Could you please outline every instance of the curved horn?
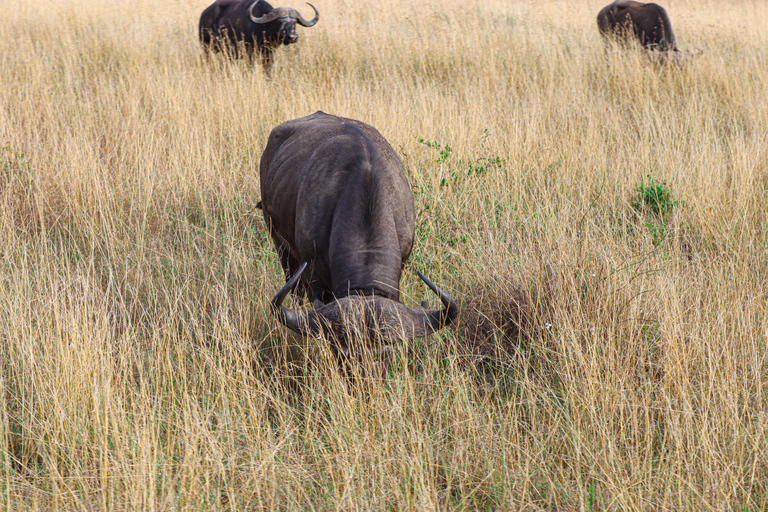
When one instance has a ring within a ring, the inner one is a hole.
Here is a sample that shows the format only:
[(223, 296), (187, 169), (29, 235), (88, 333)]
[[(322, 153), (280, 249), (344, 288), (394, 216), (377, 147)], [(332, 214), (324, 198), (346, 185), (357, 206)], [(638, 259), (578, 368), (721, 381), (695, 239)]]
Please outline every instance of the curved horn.
[(294, 16), (299, 24), (305, 27), (311, 27), (315, 25), (319, 19), (319, 13), (315, 7), (311, 4), (307, 2), (307, 4), (314, 10), (315, 14), (314, 18), (309, 22), (305, 20), (297, 10), (292, 9)]
[(272, 22), (279, 17), (279, 13), (277, 9), (273, 9), (273, 10), (264, 15), (259, 17), (255, 17), (252, 12), (254, 8), (261, 0), (257, 0), (252, 3), (249, 9), (249, 16), (252, 22), (259, 24), (263, 24)]
[(284, 325), (296, 333), (304, 335), (317, 335), (320, 331), (320, 324), (316, 311), (296, 311), (287, 308), (281, 305), (286, 296), (296, 285), (307, 266), (307, 262), (305, 262), (289, 281), (278, 291), (271, 301), (271, 305), (273, 313), (280, 321)]
[(450, 324), (454, 321), (458, 314), (459, 309), (457, 305), (450, 296), (439, 288), (430, 280), (425, 276), (421, 272), (417, 271), (417, 275), (422, 279), (433, 292), (439, 296), (441, 301), (445, 307), (443, 310), (438, 310), (426, 311), (426, 316), (423, 321), (424, 335), (428, 335)]

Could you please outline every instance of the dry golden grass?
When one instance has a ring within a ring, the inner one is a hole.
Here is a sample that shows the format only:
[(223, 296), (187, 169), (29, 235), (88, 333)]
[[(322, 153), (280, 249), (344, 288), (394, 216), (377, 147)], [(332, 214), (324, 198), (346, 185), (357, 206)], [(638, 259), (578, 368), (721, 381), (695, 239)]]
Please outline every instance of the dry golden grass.
[[(0, 0), (0, 442), (0, 510), (765, 510), (768, 506), (768, 61), (768, 3), (673, 0), (667, 5), (681, 48), (704, 51), (679, 67), (654, 64), (638, 51), (604, 50), (595, 25), (598, 2), (316, 0), (322, 19), (313, 29), (300, 29), (300, 44), (278, 50), (272, 82), (244, 63), (204, 65), (196, 36), (197, 19), (206, 1), (133, 2)], [(283, 278), (259, 212), (258, 160), (272, 126), (320, 110), (359, 119), (376, 126), (400, 153), (415, 192), (418, 240), (402, 283), (406, 303), (435, 299), (413, 274), (421, 269), (464, 306), (460, 326), (400, 349), (387, 381), (350, 388), (326, 363), (327, 349), (289, 335), (269, 314), (268, 302)], [(659, 214), (639, 201), (641, 184), (671, 192)]]

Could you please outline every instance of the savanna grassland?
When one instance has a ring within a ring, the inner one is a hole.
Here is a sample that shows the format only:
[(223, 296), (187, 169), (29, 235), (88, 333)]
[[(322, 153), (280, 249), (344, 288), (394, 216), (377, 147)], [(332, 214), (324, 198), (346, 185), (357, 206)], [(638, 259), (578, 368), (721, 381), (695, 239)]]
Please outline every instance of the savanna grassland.
[[(641, 51), (603, 47), (594, 19), (603, 2), (315, 0), (321, 19), (313, 29), (299, 28), (299, 44), (278, 50), (272, 81), (244, 62), (203, 61), (195, 30), (205, 1), (0, 0), (0, 471), (0, 510), (763, 510), (768, 504), (768, 5), (761, 1), (667, 1), (680, 49), (702, 52), (671, 66), (650, 61)], [(400, 155), (416, 201), (416, 243), (401, 284), (406, 305), (438, 301), (414, 274), (421, 269), (462, 305), (459, 325), (397, 349), (391, 373), (383, 382), (346, 381), (337, 374), (324, 343), (290, 335), (270, 314), (269, 301), (284, 279), (257, 205), (259, 158), (274, 125), (318, 110), (359, 119), (378, 128)], [(306, 4), (285, 4), (312, 15)]]

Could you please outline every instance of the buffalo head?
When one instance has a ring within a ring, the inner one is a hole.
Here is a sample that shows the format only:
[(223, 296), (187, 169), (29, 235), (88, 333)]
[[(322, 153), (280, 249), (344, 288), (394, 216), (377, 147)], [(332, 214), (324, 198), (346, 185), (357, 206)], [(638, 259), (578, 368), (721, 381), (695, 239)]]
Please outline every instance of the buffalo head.
[(249, 8), (249, 16), (252, 22), (258, 25), (262, 25), (268, 27), (269, 34), (266, 39), (272, 43), (288, 45), (298, 41), (298, 36), (295, 30), (296, 23), (306, 27), (311, 27), (315, 25), (319, 18), (319, 14), (316, 8), (312, 4), (306, 3), (314, 10), (315, 14), (314, 18), (310, 21), (305, 20), (297, 10), (292, 8), (280, 7), (275, 8), (263, 15), (258, 17), (253, 14), (254, 7), (265, 0), (256, 0)]
[(458, 306), (448, 294), (441, 290), (431, 281), (420, 272), (416, 273), (440, 299), (445, 308), (441, 310), (427, 310), (424, 305), (414, 308), (410, 308), (399, 302), (385, 297), (377, 296), (349, 295), (326, 304), (318, 303), (317, 309), (302, 311), (291, 310), (282, 305), (286, 296), (297, 284), (308, 264), (304, 263), (299, 270), (277, 293), (272, 300), (272, 308), (275, 315), (286, 327), (299, 334), (317, 336), (324, 335), (344, 344), (352, 339), (386, 345), (399, 341), (430, 335), (455, 320), (458, 313)]

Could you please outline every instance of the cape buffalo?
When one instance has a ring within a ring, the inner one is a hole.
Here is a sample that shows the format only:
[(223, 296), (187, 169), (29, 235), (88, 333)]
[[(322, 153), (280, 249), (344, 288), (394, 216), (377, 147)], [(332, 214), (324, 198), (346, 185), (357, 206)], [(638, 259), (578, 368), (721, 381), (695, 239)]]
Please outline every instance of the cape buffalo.
[(244, 55), (253, 61), (255, 51), (259, 53), (265, 72), (269, 74), (275, 49), (281, 44), (292, 44), (298, 40), (295, 30), (296, 22), (305, 27), (311, 27), (317, 23), (320, 15), (315, 7), (309, 4), (315, 12), (315, 17), (310, 21), (306, 21), (296, 9), (281, 7), (273, 8), (266, 0), (217, 0), (202, 12), (199, 24), (199, 37), (206, 51), (227, 51), (234, 59)]
[(604, 37), (618, 37), (626, 41), (637, 39), (644, 48), (663, 51), (677, 51), (676, 42), (669, 18), (664, 8), (654, 3), (643, 3), (631, 0), (617, 0), (602, 9), (597, 16), (598, 29)]
[[(439, 296), (444, 309), (427, 311), (426, 306), (410, 308), (400, 302), (399, 282), (404, 265), (412, 250), (415, 224), (413, 195), (398, 156), (390, 145), (376, 129), (359, 121), (326, 114), (319, 111), (311, 115), (283, 123), (272, 130), (260, 161), (261, 204), (266, 224), (274, 241), (286, 277), (293, 275), (272, 300), (272, 311), (286, 327), (300, 334), (329, 337), (336, 355), (361, 359), (360, 352), (372, 349), (374, 354), (387, 353), (392, 343), (430, 334), (451, 323), (458, 315), (458, 307), (451, 298), (420, 273), (419, 277)], [(282, 305), (287, 293), (298, 286), (296, 293), (309, 297), (314, 307), (308, 310), (291, 310)], [(388, 360), (383, 363), (385, 372)]]

